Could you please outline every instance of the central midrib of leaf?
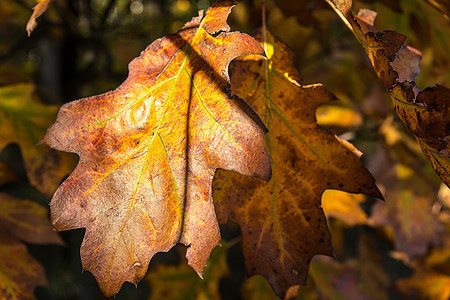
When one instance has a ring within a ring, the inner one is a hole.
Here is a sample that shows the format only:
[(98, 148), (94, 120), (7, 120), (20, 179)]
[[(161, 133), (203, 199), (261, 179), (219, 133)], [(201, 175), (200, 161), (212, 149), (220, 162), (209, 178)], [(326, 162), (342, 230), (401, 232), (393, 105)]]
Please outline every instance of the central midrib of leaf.
[[(132, 198), (131, 196), (128, 213), (119, 232), (119, 236), (115, 247), (114, 248), (114, 253), (111, 259), (110, 265), (108, 269), (108, 276), (107, 281), (109, 281), (112, 271), (112, 267), (123, 232), (128, 222), (135, 203), (135, 197), (138, 191), (143, 177), (150, 161), (149, 157), (151, 148), (156, 137), (160, 140), (163, 147), (166, 159), (172, 176), (173, 190), (175, 191), (176, 199), (178, 206), (177, 212), (180, 220), (178, 226), (173, 228), (174, 229), (180, 227), (183, 221), (183, 209), (180, 197), (177, 192), (176, 183), (177, 181), (173, 174), (169, 158), (167, 154), (167, 150), (163, 139), (159, 133), (163, 120), (166, 115), (166, 111), (169, 104), (178, 81), (179, 81), (181, 72), (185, 69), (186, 62), (189, 56), (189, 51), (185, 57), (178, 71), (176, 76), (174, 76), (174, 80), (169, 93), (165, 100), (162, 114), (158, 122), (155, 130), (152, 134), (151, 140), (147, 143), (143, 145), (142, 149), (147, 148), (146, 158), (141, 170), (139, 179), (135, 187)], [(185, 158), (187, 155), (188, 145), (185, 146)], [(132, 154), (134, 155), (141, 151), (136, 151)], [(165, 80), (164, 82), (169, 82), (169, 80)], [(162, 87), (162, 84), (157, 85)], [(148, 96), (149, 92), (145, 94)], [(129, 156), (128, 159), (132, 157), (133, 156)], [(106, 243), (102, 243), (103, 246)], [(153, 226), (153, 221), (151, 225)], [(189, 119), (188, 114), (187, 117)], [(123, 163), (125, 163), (126, 159)]]

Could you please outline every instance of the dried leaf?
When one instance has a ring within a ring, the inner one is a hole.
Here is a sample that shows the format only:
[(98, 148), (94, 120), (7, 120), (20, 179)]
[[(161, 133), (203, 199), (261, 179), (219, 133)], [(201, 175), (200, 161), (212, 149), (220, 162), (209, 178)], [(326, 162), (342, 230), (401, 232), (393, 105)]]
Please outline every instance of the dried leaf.
[(211, 196), (211, 182), (217, 168), (234, 170), (246, 175), (258, 176), (266, 180), (270, 178), (271, 170), (268, 152), (264, 144), (265, 129), (259, 119), (241, 99), (230, 95), (228, 67), (231, 60), (240, 55), (264, 53), (258, 43), (248, 35), (229, 31), (226, 19), (233, 5), (233, 1), (218, 1), (204, 15), (194, 18), (178, 33), (157, 40), (129, 64), (129, 77), (118, 89), (104, 94), (68, 103), (61, 108), (56, 123), (45, 133), (44, 142), (56, 149), (80, 154), (80, 162), (74, 171), (55, 193), (51, 203), (51, 218), (55, 229), (62, 230), (84, 227), (86, 232), (81, 249), (82, 268), (92, 272), (106, 297), (117, 293), (124, 281), (137, 282), (145, 275), (150, 260), (155, 253), (170, 250), (178, 241), (188, 246), (186, 255), (190, 264), (201, 276), (211, 250), (220, 242), (220, 234)]
[(273, 176), (269, 183), (225, 171), (217, 172), (214, 184), (214, 196), (217, 215), (220, 223), (226, 223), (228, 219), (239, 224), (242, 232), (245, 263), (248, 277), (259, 273), (267, 279), (277, 295), (284, 296), (289, 289), (305, 283), (310, 260), (315, 254), (332, 254), (331, 242), (325, 216), (320, 206), (322, 193), (327, 189), (337, 189), (355, 193), (363, 193), (381, 197), (372, 177), (359, 160), (360, 153), (353, 146), (320, 127), (316, 122), (315, 109), (322, 104), (335, 98), (320, 85), (302, 86), (297, 82), (298, 74), (293, 65), (293, 52), (267, 32), (262, 43), (270, 60), (264, 61), (250, 57), (236, 63), (232, 73), (232, 89), (249, 103), (263, 119), (270, 131), (266, 139), (273, 163)]
[(422, 148), (425, 155), (430, 161), (435, 171), (446, 185), (450, 187), (450, 148), (449, 144), (450, 120), (450, 89), (439, 85), (419, 91), (414, 82), (419, 72), (419, 66), (421, 55), (419, 51), (404, 44), (407, 36), (391, 31), (378, 32), (374, 25), (376, 13), (366, 9), (361, 10), (356, 17), (351, 13), (352, 0), (326, 0), (338, 14), (354, 34), (366, 51), (379, 78), (391, 95), (395, 110), (405, 125), (414, 135)]
[(26, 246), (8, 234), (0, 227), (0, 294), (3, 299), (35, 299), (34, 290), (37, 286), (46, 286), (47, 282), (44, 269), (28, 252)]
[(37, 0), (37, 5), (33, 8), (33, 12), (28, 22), (27, 21), (26, 30), (29, 37), (37, 26), (38, 25), (36, 19), (41, 16), (45, 12), (52, 1), (53, 0)]
[(220, 300), (219, 289), (219, 283), (222, 277), (228, 275), (227, 254), (227, 247), (217, 247), (213, 250), (203, 275), (203, 279), (199, 278), (197, 274), (191, 268), (186, 265), (184, 261), (181, 264), (174, 266), (159, 264), (153, 269), (152, 267), (145, 279), (151, 287), (151, 295), (149, 300), (169, 299), (173, 300), (180, 299), (186, 300), (191, 299), (201, 299)]
[(42, 145), (37, 145), (42, 137), (47, 127), (54, 121), (58, 108), (57, 106), (44, 105), (39, 103), (33, 94), (34, 86), (30, 84), (18, 84), (0, 88), (0, 126), (2, 129), (0, 133), (0, 151), (6, 146), (11, 143), (16, 143), (20, 146), (25, 166), (30, 183), (43, 193), (49, 197), (53, 194), (62, 180), (73, 168), (75, 164), (74, 156), (68, 154), (60, 153)]

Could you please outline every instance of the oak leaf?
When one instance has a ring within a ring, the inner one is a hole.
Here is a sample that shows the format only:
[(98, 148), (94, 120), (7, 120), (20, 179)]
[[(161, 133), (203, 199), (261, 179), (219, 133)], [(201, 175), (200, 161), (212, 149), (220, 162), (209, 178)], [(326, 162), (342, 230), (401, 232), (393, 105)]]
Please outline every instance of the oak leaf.
[(62, 240), (52, 229), (48, 219), (48, 209), (28, 200), (21, 200), (13, 197), (6, 194), (0, 193), (0, 295), (8, 299), (35, 299), (34, 294), (35, 287), (47, 285), (44, 269), (28, 252), (23, 242), (37, 244), (63, 244)]
[(293, 64), (293, 52), (284, 44), (267, 32), (259, 35), (269, 59), (264, 61), (250, 57), (235, 62), (231, 75), (232, 90), (247, 101), (262, 119), (270, 131), (266, 140), (273, 164), (272, 180), (268, 183), (231, 172), (218, 171), (214, 183), (214, 201), (219, 221), (225, 223), (230, 220), (239, 224), (241, 228), (247, 276), (259, 274), (267, 279), (278, 296), (284, 296), (289, 289), (293, 289), (306, 282), (309, 263), (313, 256), (319, 254), (332, 255), (333, 250), (325, 216), (320, 206), (322, 193), (327, 189), (337, 189), (355, 193), (364, 193), (382, 198), (373, 178), (360, 161), (360, 152), (349, 143), (340, 139), (316, 123), (315, 110), (318, 106), (336, 98), (320, 84), (305, 86), (299, 85), (299, 75)]
[(446, 185), (450, 187), (450, 147), (449, 143), (450, 137), (450, 89), (442, 86), (429, 87), (421, 91), (415, 86), (415, 81), (420, 71), (419, 65), (422, 54), (417, 50), (404, 44), (406, 36), (393, 31), (387, 31), (379, 32), (374, 25), (376, 13), (367, 9), (362, 9), (355, 18), (351, 10), (352, 0), (326, 0), (353, 33), (365, 50), (379, 78), (385, 87), (390, 93), (395, 110), (406, 127), (413, 133), (421, 147), (423, 152), (431, 163), (435, 171)]
[(9, 143), (15, 143), (19, 145), (23, 157), (25, 169), (27, 173), (30, 183), (47, 196), (50, 197), (67, 174), (73, 169), (75, 162), (73, 155), (58, 152), (43, 145), (38, 145), (47, 127), (51, 125), (55, 118), (58, 110), (57, 105), (45, 105), (40, 103), (34, 93), (35, 87), (30, 84), (17, 84), (0, 88), (0, 151), (4, 149)]
[(226, 20), (233, 5), (233, 1), (217, 1), (205, 14), (192, 19), (178, 33), (158, 39), (129, 64), (129, 77), (118, 89), (104, 94), (75, 101), (62, 106), (54, 125), (48, 129), (43, 141), (55, 149), (77, 153), (81, 158), (75, 170), (56, 192), (50, 204), (52, 222), (57, 231), (85, 227), (86, 232), (81, 249), (82, 268), (93, 273), (103, 293), (107, 296), (115, 295), (126, 280), (136, 284), (145, 274), (150, 260), (155, 253), (170, 250), (178, 241), (188, 246), (186, 257), (190, 265), (201, 275), (211, 251), (220, 241), (220, 233), (211, 196), (211, 182), (217, 168), (234, 170), (246, 175), (258, 176), (266, 180), (270, 178), (271, 170), (269, 156), (263, 138), (266, 130), (259, 119), (243, 100), (231, 95), (227, 68), (231, 60), (240, 55), (264, 53), (258, 42), (246, 34), (231, 32)]

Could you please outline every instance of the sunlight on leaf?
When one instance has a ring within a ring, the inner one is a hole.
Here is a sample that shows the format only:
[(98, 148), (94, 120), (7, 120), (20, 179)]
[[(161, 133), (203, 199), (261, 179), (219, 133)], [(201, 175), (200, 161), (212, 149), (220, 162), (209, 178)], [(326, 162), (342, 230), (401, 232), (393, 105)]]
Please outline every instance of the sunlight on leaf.
[(205, 14), (192, 19), (178, 33), (158, 39), (130, 63), (128, 79), (115, 91), (71, 102), (61, 107), (57, 120), (47, 131), (43, 142), (58, 150), (76, 153), (80, 156), (80, 162), (72, 174), (58, 189), (51, 202), (51, 220), (57, 231), (85, 227), (86, 232), (81, 249), (82, 268), (93, 273), (106, 297), (116, 294), (125, 280), (136, 284), (145, 274), (150, 260), (155, 253), (169, 250), (178, 242), (186, 245), (188, 263), (201, 275), (211, 251), (220, 242), (220, 234), (211, 195), (211, 184), (216, 168), (222, 168), (269, 180), (271, 172), (269, 156), (263, 137), (266, 130), (257, 116), (240, 98), (231, 96), (228, 74), (228, 66), (231, 60), (240, 55), (264, 53), (258, 42), (246, 34), (231, 32), (226, 20), (233, 5), (233, 1), (218, 1)]

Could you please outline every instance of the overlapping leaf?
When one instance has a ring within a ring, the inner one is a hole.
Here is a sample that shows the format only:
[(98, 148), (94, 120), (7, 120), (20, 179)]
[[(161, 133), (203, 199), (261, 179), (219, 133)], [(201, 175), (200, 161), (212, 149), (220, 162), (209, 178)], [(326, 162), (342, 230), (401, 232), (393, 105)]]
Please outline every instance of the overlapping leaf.
[(214, 184), (214, 196), (217, 215), (221, 223), (226, 223), (228, 219), (240, 225), (243, 238), (243, 248), (247, 273), (249, 276), (259, 274), (267, 279), (277, 294), (283, 296), (288, 290), (305, 283), (310, 260), (315, 254), (332, 254), (331, 242), (325, 216), (320, 206), (322, 193), (327, 189), (337, 189), (355, 193), (364, 193), (375, 196), (381, 197), (372, 177), (359, 160), (360, 153), (351, 145), (322, 128), (316, 123), (315, 110), (319, 105), (335, 98), (320, 85), (302, 86), (298, 83), (298, 73), (293, 66), (293, 53), (282, 43), (268, 33), (262, 39), (269, 61), (257, 60), (251, 57), (236, 63), (232, 73), (232, 89), (249, 103), (261, 117), (271, 132), (266, 138), (273, 165), (273, 175), (269, 183), (224, 171), (218, 172)]
[(83, 268), (93, 273), (106, 297), (117, 293), (124, 281), (137, 282), (145, 275), (151, 257), (157, 252), (167, 251), (180, 241), (188, 246), (186, 255), (191, 266), (201, 275), (211, 250), (220, 242), (220, 235), (211, 195), (211, 184), (216, 168), (234, 170), (244, 174), (269, 179), (271, 172), (269, 157), (263, 138), (265, 129), (254, 113), (240, 98), (230, 96), (228, 66), (231, 60), (240, 55), (264, 53), (259, 43), (249, 36), (241, 33), (230, 33), (226, 20), (232, 6), (232, 1), (219, 1), (203, 15), (193, 19), (178, 33), (156, 40), (129, 65), (129, 77), (118, 89), (104, 94), (68, 103), (61, 108), (56, 122), (47, 132), (44, 142), (56, 149), (80, 154), (80, 162), (74, 171), (55, 193), (51, 203), (51, 215), (54, 226), (59, 230), (85, 227), (86, 231), (81, 250)]
[(20, 146), (29, 181), (33, 185), (50, 198), (62, 180), (72, 169), (75, 163), (74, 156), (67, 154), (58, 152), (42, 145), (38, 145), (39, 141), (42, 137), (47, 127), (54, 121), (58, 108), (57, 106), (44, 105), (38, 102), (36, 98), (33, 94), (34, 90), (34, 86), (30, 84), (18, 84), (0, 88), (0, 152), (6, 146), (11, 143), (16, 143)]
[(45, 286), (47, 283), (44, 270), (40, 264), (29, 254), (23, 242), (38, 244), (62, 244), (62, 241), (56, 233), (52, 229), (47, 217), (48, 210), (33, 202), (24, 200), (17, 199), (6, 194), (0, 193), (0, 295), (8, 299), (34, 299), (34, 290), (36, 286)]
[(450, 148), (449, 144), (450, 134), (450, 90), (444, 86), (429, 87), (420, 92), (414, 82), (420, 71), (419, 64), (421, 57), (421, 53), (415, 49), (405, 45), (406, 36), (392, 31), (378, 32), (374, 25), (376, 13), (369, 10), (361, 10), (356, 18), (351, 12), (352, 0), (326, 0), (328, 2), (352, 31), (366, 51), (379, 78), (391, 95), (395, 109), (400, 118), (406, 126), (414, 135), (422, 148), (423, 153), (430, 161), (435, 171), (446, 185), (450, 187)]

